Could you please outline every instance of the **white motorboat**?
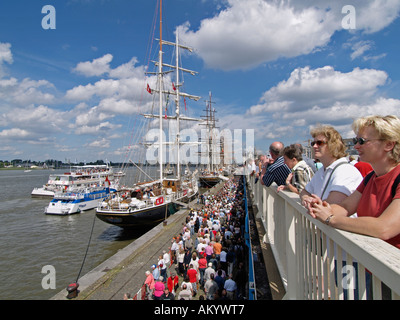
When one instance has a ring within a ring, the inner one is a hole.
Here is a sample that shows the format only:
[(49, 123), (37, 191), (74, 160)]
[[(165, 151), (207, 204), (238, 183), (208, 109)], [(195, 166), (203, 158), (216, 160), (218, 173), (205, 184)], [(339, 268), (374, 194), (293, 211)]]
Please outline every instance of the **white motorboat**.
[(47, 183), (41, 187), (33, 189), (31, 196), (42, 197), (54, 197), (57, 192), (68, 192), (72, 187), (76, 188), (85, 187), (89, 185), (94, 185), (103, 182), (107, 179), (110, 181), (110, 188), (117, 190), (120, 176), (116, 177), (111, 166), (105, 165), (86, 165), (84, 166), (73, 166), (70, 171), (60, 174), (50, 174)]
[(109, 196), (111, 190), (106, 186), (99, 187), (90, 187), (83, 189), (74, 191), (66, 192), (57, 192), (52, 200), (49, 204), (45, 209), (45, 214), (52, 215), (68, 215), (78, 213), (82, 211), (93, 209), (97, 207), (99, 203)]

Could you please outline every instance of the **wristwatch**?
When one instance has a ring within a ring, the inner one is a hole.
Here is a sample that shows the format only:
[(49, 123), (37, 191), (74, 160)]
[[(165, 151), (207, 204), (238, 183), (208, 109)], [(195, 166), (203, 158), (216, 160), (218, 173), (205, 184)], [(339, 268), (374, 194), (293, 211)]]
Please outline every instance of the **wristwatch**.
[(329, 225), (330, 221), (332, 218), (333, 217), (335, 216), (332, 214), (325, 220), (325, 224), (328, 225)]

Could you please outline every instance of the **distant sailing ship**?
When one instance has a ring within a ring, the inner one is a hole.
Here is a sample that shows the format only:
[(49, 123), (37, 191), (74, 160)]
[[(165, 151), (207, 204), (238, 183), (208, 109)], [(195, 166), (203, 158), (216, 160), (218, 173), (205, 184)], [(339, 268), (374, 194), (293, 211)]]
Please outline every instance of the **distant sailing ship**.
[(206, 115), (204, 116), (205, 120), (202, 124), (206, 126), (207, 135), (205, 141), (202, 141), (205, 147), (205, 155), (201, 154), (207, 159), (207, 164), (205, 168), (201, 171), (199, 175), (199, 179), (200, 187), (205, 188), (210, 188), (218, 184), (222, 180), (227, 179), (222, 175), (225, 168), (223, 167), (224, 157), (224, 153), (222, 147), (221, 141), (214, 136), (214, 129), (216, 129), (216, 122), (217, 120), (215, 116), (216, 110), (212, 106), (212, 96), (210, 91), (209, 95), (209, 99), (206, 105)]
[[(196, 196), (198, 192), (197, 171), (188, 175), (182, 175), (180, 167), (180, 155), (179, 148), (182, 143), (178, 134), (176, 141), (167, 143), (163, 141), (163, 120), (176, 121), (178, 133), (181, 121), (200, 121), (201, 119), (190, 118), (180, 115), (180, 97), (197, 101), (201, 98), (180, 91), (181, 84), (178, 72), (185, 72), (195, 76), (195, 71), (184, 69), (179, 66), (179, 49), (192, 50), (191, 48), (179, 44), (178, 31), (176, 33), (176, 42), (174, 43), (162, 40), (162, 1), (160, 0), (160, 21), (159, 60), (154, 64), (158, 67), (157, 76), (157, 88), (152, 88), (147, 84), (147, 92), (158, 95), (158, 114), (142, 114), (146, 119), (157, 118), (159, 122), (159, 143), (158, 147), (159, 179), (154, 179), (136, 165), (137, 169), (147, 176), (148, 181), (137, 182), (130, 187), (126, 187), (111, 195), (106, 200), (101, 202), (96, 210), (96, 216), (104, 222), (123, 227), (139, 227), (159, 223), (179, 208), (182, 203)], [(178, 156), (176, 170), (176, 177), (164, 178), (172, 172), (164, 170), (163, 148), (167, 145), (171, 147), (173, 143), (178, 149)], [(163, 63), (162, 45), (175, 46), (176, 64), (172, 65)], [(174, 95), (176, 104), (175, 115), (171, 116), (163, 115), (164, 103), (164, 95)], [(164, 86), (164, 76), (171, 71), (176, 73), (175, 83), (172, 83), (173, 90), (166, 90)], [(169, 69), (164, 71), (164, 66)]]

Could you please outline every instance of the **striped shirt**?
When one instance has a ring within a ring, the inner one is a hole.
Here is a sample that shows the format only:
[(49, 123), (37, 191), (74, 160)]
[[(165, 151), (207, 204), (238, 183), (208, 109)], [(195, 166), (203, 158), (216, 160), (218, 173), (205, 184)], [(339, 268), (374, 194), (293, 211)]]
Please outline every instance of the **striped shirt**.
[(284, 162), (284, 160), (283, 156), (280, 156), (274, 163), (268, 167), (262, 179), (263, 179), (264, 185), (268, 187), (274, 182), (279, 186), (280, 185), (285, 185), (287, 176), (288, 176), (291, 171), (286, 165)]

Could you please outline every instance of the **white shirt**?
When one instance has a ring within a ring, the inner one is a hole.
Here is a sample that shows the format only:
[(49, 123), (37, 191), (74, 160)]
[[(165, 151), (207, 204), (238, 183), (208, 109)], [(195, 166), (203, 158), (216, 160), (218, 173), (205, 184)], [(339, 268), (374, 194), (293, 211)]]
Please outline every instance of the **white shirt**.
[[(334, 191), (340, 192), (348, 196), (353, 193), (362, 181), (363, 179), (361, 174), (358, 169), (346, 161), (348, 160), (344, 157), (335, 161), (329, 166), (326, 168), (322, 168), (316, 172), (310, 182), (306, 185), (305, 190), (311, 194), (315, 194), (320, 198), (327, 182), (328, 184), (323, 196), (322, 200), (326, 200), (331, 192)], [(336, 168), (331, 177), (332, 170), (340, 163), (346, 163)]]
[(165, 252), (167, 253), (164, 253), (163, 258), (165, 265), (168, 265), (170, 262), (170, 257), (169, 253)]

